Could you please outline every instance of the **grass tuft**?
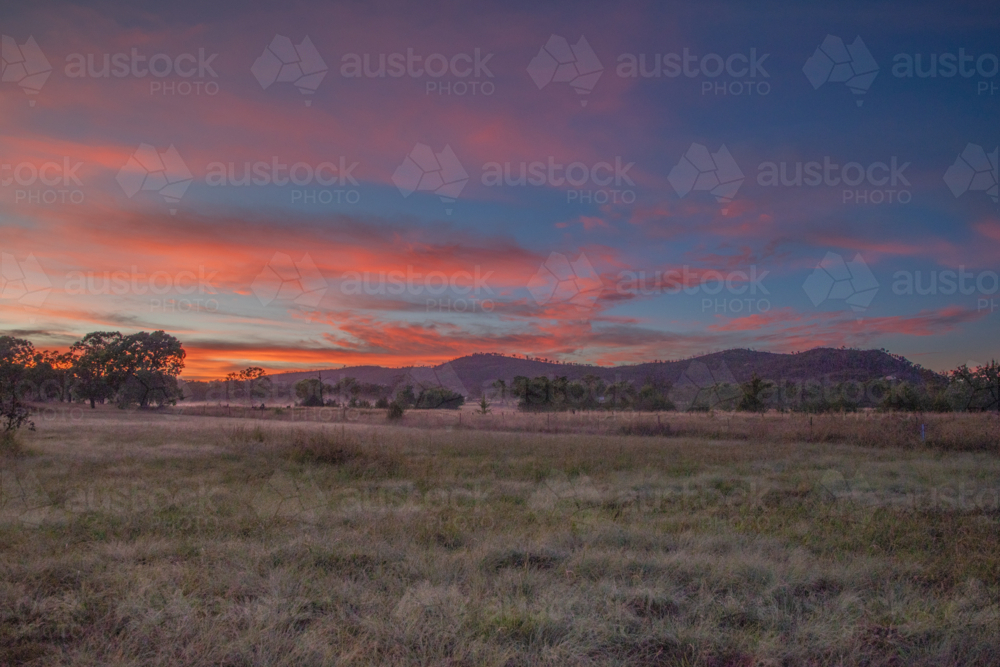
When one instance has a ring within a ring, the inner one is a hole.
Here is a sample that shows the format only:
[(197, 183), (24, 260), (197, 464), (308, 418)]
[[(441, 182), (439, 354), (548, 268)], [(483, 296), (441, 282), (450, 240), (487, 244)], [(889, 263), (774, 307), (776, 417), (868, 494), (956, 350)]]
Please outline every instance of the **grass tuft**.
[(670, 424), (665, 422), (654, 422), (638, 421), (636, 422), (629, 422), (620, 426), (618, 432), (620, 435), (651, 436), (665, 437), (673, 434)]
[(399, 453), (373, 439), (364, 443), (357, 434), (323, 430), (320, 431), (293, 431), (287, 443), (281, 445), (285, 454), (291, 461), (300, 463), (329, 465), (342, 467), (350, 479), (386, 479), (398, 476), (403, 471), (403, 460)]
[(28, 455), (28, 451), (19, 438), (17, 433), (13, 431), (0, 432), (0, 458), (12, 458), (10, 459), (22, 458)]
[(483, 566), (487, 571), (497, 572), (505, 568), (515, 568), (547, 570), (555, 567), (565, 560), (565, 556), (549, 551), (533, 551), (514, 549), (507, 549), (489, 554), (483, 561)]

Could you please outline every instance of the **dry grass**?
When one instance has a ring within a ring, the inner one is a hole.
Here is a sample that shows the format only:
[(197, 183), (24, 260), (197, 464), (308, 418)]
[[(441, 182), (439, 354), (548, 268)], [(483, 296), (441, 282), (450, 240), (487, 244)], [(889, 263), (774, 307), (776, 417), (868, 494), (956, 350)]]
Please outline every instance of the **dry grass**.
[[(423, 664), (480, 665), (1000, 665), (1000, 459), (995, 448), (896, 446), (859, 447), (872, 418), (813, 420), (814, 440), (794, 440), (787, 434), (809, 424), (783, 417), (672, 416), (670, 438), (650, 433), (655, 417), (594, 423), (589, 415), (561, 415), (543, 427), (537, 414), (504, 431), (488, 431), (468, 413), (430, 416), (452, 422), (437, 429), (407, 413), (401, 426), (207, 417), (98, 411), (39, 421), (38, 431), (20, 436), (28, 456), (0, 458), (0, 664), (217, 665)], [(932, 423), (966, 433), (993, 423), (955, 420)], [(855, 424), (855, 435), (830, 437), (837, 424)], [(791, 429), (772, 439), (752, 429), (781, 428)]]
[(0, 458), (13, 459), (21, 458), (25, 456), (26, 452), (22, 444), (21, 440), (16, 432), (8, 431), (0, 433)]
[[(867, 447), (917, 448), (928, 447), (954, 451), (987, 451), (1000, 454), (1000, 416), (994, 413), (883, 413), (871, 410), (829, 414), (777, 413), (757, 414), (733, 412), (689, 413), (678, 412), (646, 413), (600, 411), (582, 412), (524, 413), (509, 405), (496, 404), (488, 415), (479, 414), (477, 406), (467, 405), (461, 410), (411, 410), (392, 424), (429, 429), (456, 429), (537, 433), (573, 433), (595, 435), (668, 435), (716, 440), (760, 440), (795, 443), (802, 442), (846, 443)], [(389, 423), (385, 410), (342, 408), (272, 408), (264, 410), (232, 406), (189, 406), (174, 408), (174, 415), (232, 417), (269, 423), (382, 425)]]

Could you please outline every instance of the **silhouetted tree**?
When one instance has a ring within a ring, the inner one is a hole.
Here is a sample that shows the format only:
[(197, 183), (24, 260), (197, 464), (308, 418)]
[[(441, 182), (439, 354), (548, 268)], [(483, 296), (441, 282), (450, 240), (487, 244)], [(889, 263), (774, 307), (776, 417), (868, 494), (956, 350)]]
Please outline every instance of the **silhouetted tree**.
[(763, 396), (764, 392), (772, 388), (774, 384), (759, 377), (755, 371), (749, 380), (741, 384), (740, 387), (742, 394), (738, 406), (739, 410), (754, 412), (764, 412), (767, 408), (767, 403), (765, 397)]
[(33, 428), (30, 418), (30, 408), (23, 400), (24, 384), (27, 380), (28, 370), (33, 360), (34, 352), (33, 346), (29, 341), (8, 336), (0, 336), (0, 418), (3, 422), (3, 433), (13, 432), (26, 424)]

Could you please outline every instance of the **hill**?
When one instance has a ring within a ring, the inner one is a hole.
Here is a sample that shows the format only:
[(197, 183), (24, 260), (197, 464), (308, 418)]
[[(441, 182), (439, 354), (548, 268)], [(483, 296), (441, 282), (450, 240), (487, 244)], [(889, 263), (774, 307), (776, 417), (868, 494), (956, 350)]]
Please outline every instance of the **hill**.
[(500, 378), (510, 384), (516, 376), (564, 376), (573, 381), (593, 374), (608, 383), (623, 380), (639, 386), (647, 382), (677, 384), (685, 374), (689, 376), (710, 374), (718, 382), (745, 382), (754, 374), (770, 380), (817, 381), (832, 383), (847, 381), (864, 382), (889, 377), (916, 384), (937, 383), (942, 377), (899, 356), (880, 350), (818, 348), (806, 352), (789, 354), (762, 352), (745, 349), (733, 349), (683, 360), (655, 362), (613, 367), (570, 364), (485, 353), (464, 356), (434, 367), (388, 368), (377, 366), (360, 366), (303, 372), (277, 374), (272, 377), (275, 383), (292, 384), (304, 378), (321, 376), (324, 382), (332, 384), (342, 378), (351, 377), (361, 382), (392, 386), (412, 382), (423, 385), (440, 384), (461, 392), (467, 396), (478, 397), (483, 389)]

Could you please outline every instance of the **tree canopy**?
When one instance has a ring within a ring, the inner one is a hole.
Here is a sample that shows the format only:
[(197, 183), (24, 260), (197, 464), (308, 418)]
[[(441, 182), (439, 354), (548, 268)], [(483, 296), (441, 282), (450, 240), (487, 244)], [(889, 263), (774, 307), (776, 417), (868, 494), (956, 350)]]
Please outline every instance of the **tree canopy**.
[(185, 352), (180, 341), (164, 331), (142, 332), (126, 335), (116, 331), (91, 332), (71, 345), (68, 351), (62, 352), (35, 349), (30, 341), (9, 336), (0, 336), (0, 417), (8, 430), (26, 424), (31, 401), (66, 400), (87, 401), (92, 405), (112, 401), (120, 407), (173, 404), (182, 397), (177, 380), (184, 367)]

